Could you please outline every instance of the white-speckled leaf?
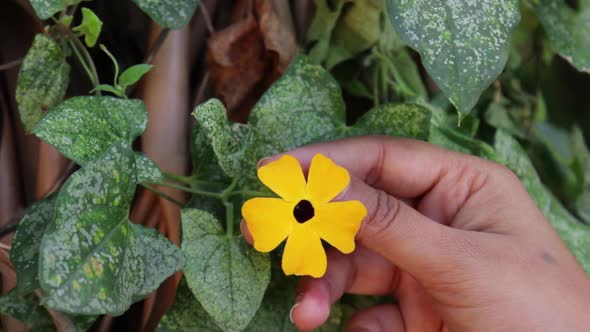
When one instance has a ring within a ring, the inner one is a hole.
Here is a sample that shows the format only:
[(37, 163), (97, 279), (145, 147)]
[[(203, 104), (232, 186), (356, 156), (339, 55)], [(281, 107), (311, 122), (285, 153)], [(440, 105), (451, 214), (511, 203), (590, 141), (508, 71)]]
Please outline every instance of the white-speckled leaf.
[(162, 318), (156, 331), (159, 332), (220, 332), (222, 331), (213, 320), (194, 296), (189, 288), (184, 277), (180, 283), (177, 289), (173, 305), (167, 313)]
[(25, 323), (31, 327), (33, 331), (51, 331), (55, 330), (54, 325), (46, 310), (37, 303), (34, 294), (21, 295), (16, 289), (14, 289), (0, 297), (0, 313), (13, 317)]
[(416, 104), (383, 104), (369, 111), (359, 119), (351, 129), (351, 134), (355, 136), (358, 135), (364, 135), (375, 134), (391, 136), (405, 137), (423, 140), (427, 140), (429, 134), (431, 111), (424, 107)]
[(477, 101), (482, 91), (494, 81), (504, 68), (508, 57), (510, 34), (520, 20), (518, 0), (386, 0), (389, 15), (395, 29), (407, 43), (421, 54), (422, 62), (431, 76), (445, 94), (457, 108), (461, 114), (469, 113)]
[(47, 19), (49, 18), (58, 12), (73, 4), (79, 3), (83, 0), (29, 0), (35, 12), (39, 18), (43, 19)]
[(158, 166), (148, 157), (141, 153), (136, 152), (135, 156), (136, 162), (137, 172), (137, 178), (139, 183), (161, 183), (164, 178), (162, 173)]
[(577, 11), (568, 6), (564, 0), (534, 0), (533, 5), (535, 10), (553, 46), (559, 54), (579, 70), (590, 73), (590, 1), (586, 0), (579, 0), (580, 9)]
[(18, 104), (21, 121), (26, 131), (31, 132), (38, 121), (42, 118), (45, 111), (62, 101), (67, 89), (69, 82), (70, 67), (66, 61), (65, 56), (61, 48), (55, 41), (45, 34), (37, 34), (30, 49), (24, 59), (20, 70), (17, 83), (15, 96)]
[(200, 0), (133, 0), (139, 7), (159, 25), (162, 27), (173, 29), (179, 29), (188, 24), (193, 15)]
[(524, 186), (572, 252), (587, 273), (590, 274), (590, 226), (583, 224), (570, 214), (557, 199), (542, 183), (535, 169), (523, 148), (520, 145), (511, 135), (502, 130), (497, 130), (495, 138), (495, 147), (499, 155), (504, 159), (504, 163), (516, 173), (519, 177)]
[(106, 97), (83, 96), (71, 98), (50, 110), (37, 125), (34, 130), (35, 135), (52, 145), (64, 155), (82, 166), (89, 161), (101, 156), (113, 143), (123, 140), (130, 143), (145, 130), (147, 123), (147, 113), (143, 101)]
[(10, 259), (14, 266), (17, 273), (17, 288), (19, 293), (24, 294), (31, 292), (39, 287), (38, 272), (39, 251), (40, 249), (41, 239), (46, 228), (53, 218), (55, 198), (55, 194), (37, 202), (28, 208), (19, 223), (14, 236), (12, 244), (12, 249), (10, 253)]
[(258, 309), (262, 300), (270, 278), (270, 263), (268, 255), (258, 253), (240, 237), (228, 237), (220, 226), (218, 220), (209, 213), (195, 209), (185, 209), (182, 213), (182, 249), (187, 259), (187, 263), (184, 271), (189, 287), (205, 309), (224, 331), (241, 331), (247, 326)]
[(121, 314), (134, 302), (148, 295), (167, 277), (182, 267), (184, 260), (180, 250), (156, 232), (128, 222), (128, 214), (131, 200), (135, 191), (137, 179), (135, 157), (128, 143), (123, 141), (113, 144), (102, 157), (90, 162), (70, 177), (59, 193), (56, 201), (55, 216), (42, 239), (39, 266), (40, 284), (46, 295), (45, 303), (50, 307), (63, 312), (78, 314)]
[(274, 83), (253, 108), (249, 123), (253, 128), (257, 141), (257, 150), (266, 154), (275, 153), (289, 150), (311, 142), (320, 140), (345, 125), (345, 106), (341, 94), (341, 89), (333, 77), (318, 65), (312, 64), (308, 57), (297, 56), (290, 65), (281, 79)]
[(196, 107), (193, 115), (197, 120), (200, 127), (207, 137), (214, 152), (218, 157), (219, 165), (228, 176), (236, 176), (242, 170), (245, 151), (251, 141), (251, 132), (249, 127), (241, 124), (228, 122), (226, 110), (220, 100), (212, 99)]

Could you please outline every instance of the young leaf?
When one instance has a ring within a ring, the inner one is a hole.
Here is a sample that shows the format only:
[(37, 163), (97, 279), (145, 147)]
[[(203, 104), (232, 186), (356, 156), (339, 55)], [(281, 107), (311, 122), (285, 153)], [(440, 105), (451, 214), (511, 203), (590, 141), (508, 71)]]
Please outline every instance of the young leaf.
[(200, 0), (133, 0), (138, 6), (143, 11), (155, 21), (161, 27), (173, 29), (179, 29), (188, 24), (193, 15)]
[(76, 4), (81, 2), (83, 0), (30, 0), (30, 3), (38, 17), (44, 20), (49, 18), (58, 12), (62, 10), (71, 5)]
[(383, 135), (406, 137), (423, 140), (427, 140), (429, 134), (431, 111), (424, 107), (416, 104), (385, 104), (372, 109), (360, 118), (351, 129), (352, 136), (360, 135), (377, 134)]
[(209, 213), (194, 209), (185, 209), (182, 213), (182, 249), (187, 259), (187, 264), (184, 271), (189, 287), (205, 309), (222, 329), (226, 331), (242, 331), (252, 319), (259, 307), (270, 278), (270, 263), (268, 256), (257, 252), (240, 238), (227, 236), (223, 231), (217, 219)]
[(580, 9), (576, 11), (568, 6), (564, 0), (538, 0), (533, 2), (533, 6), (553, 46), (560, 55), (579, 70), (590, 73), (590, 40), (588, 36), (590, 17), (590, 1), (586, 0), (578, 1)]
[(184, 260), (180, 250), (154, 230), (130, 223), (128, 219), (129, 208), (136, 186), (135, 156), (127, 142), (122, 141), (112, 145), (103, 156), (90, 162), (70, 177), (59, 193), (56, 202), (55, 216), (42, 239), (39, 266), (39, 277), (41, 286), (47, 296), (43, 299), (48, 306), (63, 312), (89, 315), (94, 314), (107, 314), (118, 315), (124, 312), (132, 303), (141, 299), (157, 288), (167, 277), (182, 267)]
[(338, 0), (334, 1), (326, 0), (316, 0), (315, 3), (316, 7), (315, 11), (315, 15), (306, 35), (306, 44), (311, 46), (308, 52), (310, 59), (313, 63), (320, 64), (325, 60), (330, 49), (330, 44), (331, 36), (345, 4), (353, 1), (351, 0)]
[(67, 89), (69, 82), (70, 67), (65, 60), (65, 56), (59, 45), (52, 39), (48, 36), (43, 34), (38, 34), (35, 38), (31, 47), (25, 57), (19, 73), (15, 96), (18, 104), (21, 121), (26, 131), (31, 132), (36, 124), (43, 116), (45, 111), (62, 101)]
[(100, 35), (102, 28), (103, 23), (93, 11), (87, 8), (83, 8), (81, 9), (83, 17), (82, 21), (80, 25), (72, 29), (73, 31), (80, 32), (85, 36), (85, 42), (88, 47), (94, 47)]
[(33, 294), (22, 295), (16, 290), (14, 289), (0, 297), (0, 313), (13, 317), (25, 323), (31, 327), (33, 331), (53, 331), (54, 325), (47, 311), (38, 304)]
[(148, 72), (149, 72), (153, 65), (147, 64), (139, 64), (131, 67), (126, 70), (120, 75), (118, 83), (123, 89), (136, 83)]
[(38, 277), (38, 270), (39, 252), (41, 243), (41, 239), (46, 228), (53, 218), (55, 198), (55, 194), (37, 202), (27, 209), (25, 214), (19, 223), (13, 240), (10, 258), (14, 266), (17, 273), (17, 291), (21, 294), (29, 293), (40, 287)]
[(208, 139), (213, 150), (218, 157), (220, 166), (227, 175), (234, 176), (238, 174), (243, 168), (242, 163), (244, 156), (246, 147), (250, 144), (251, 136), (251, 132), (249, 127), (239, 124), (230, 124), (227, 119), (226, 110), (222, 103), (216, 99), (212, 99), (198, 106), (193, 113)]
[(177, 290), (173, 305), (167, 313), (162, 318), (156, 331), (159, 332), (191, 332), (195, 331), (204, 332), (223, 332), (216, 324), (202, 306), (192, 294), (188, 286), (185, 278), (183, 278), (180, 283)]
[(147, 114), (144, 103), (140, 100), (131, 100), (108, 97), (83, 96), (71, 98), (51, 109), (35, 128), (34, 132), (38, 137), (52, 145), (65, 156), (81, 165), (102, 155), (113, 143), (124, 140), (130, 143), (145, 130), (147, 123)]
[(503, 159), (503, 163), (514, 171), (519, 177), (522, 183), (526, 189), (577, 259), (587, 273), (590, 273), (590, 227), (581, 223), (566, 210), (563, 206), (542, 183), (536, 171), (526, 153), (517, 140), (503, 130), (497, 130), (495, 137), (495, 148), (499, 155)]
[(452, 1), (446, 0), (438, 1), (418, 0), (414, 1), (386, 0), (389, 16), (394, 28), (407, 43), (421, 54), (423, 64), (431, 76), (462, 115), (468, 114), (476, 103), (482, 91), (493, 82), (503, 69), (508, 57), (510, 34), (519, 21), (519, 2), (515, 0), (470, 0)]

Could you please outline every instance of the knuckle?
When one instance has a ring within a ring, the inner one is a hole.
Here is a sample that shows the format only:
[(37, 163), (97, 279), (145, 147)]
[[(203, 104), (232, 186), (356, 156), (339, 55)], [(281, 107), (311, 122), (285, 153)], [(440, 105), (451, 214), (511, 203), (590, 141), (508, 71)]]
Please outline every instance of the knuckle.
[(377, 235), (394, 228), (396, 223), (399, 219), (401, 207), (401, 202), (380, 190), (376, 190), (376, 197), (373, 201), (374, 205), (369, 214), (365, 224), (366, 227), (369, 232)]

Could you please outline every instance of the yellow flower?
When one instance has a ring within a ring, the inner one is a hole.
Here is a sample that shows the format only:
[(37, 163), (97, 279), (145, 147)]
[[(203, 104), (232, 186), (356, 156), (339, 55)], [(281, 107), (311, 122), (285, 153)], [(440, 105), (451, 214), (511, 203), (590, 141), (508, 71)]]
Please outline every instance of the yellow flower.
[(261, 252), (269, 252), (276, 248), (283, 240), (287, 239), (282, 260), (282, 267), (285, 275), (308, 275), (318, 278), (324, 275), (327, 267), (327, 259), (321, 240), (323, 240), (344, 253), (351, 253), (355, 248), (354, 238), (367, 211), (364, 205), (359, 201), (330, 202), (348, 186), (351, 177), (346, 169), (337, 165), (324, 155), (316, 154), (313, 159), (309, 170), (307, 182), (299, 163), (293, 156), (287, 155), (258, 169), (258, 178), (281, 198), (254, 198), (247, 201), (242, 208), (242, 213), (254, 241), (254, 248)]

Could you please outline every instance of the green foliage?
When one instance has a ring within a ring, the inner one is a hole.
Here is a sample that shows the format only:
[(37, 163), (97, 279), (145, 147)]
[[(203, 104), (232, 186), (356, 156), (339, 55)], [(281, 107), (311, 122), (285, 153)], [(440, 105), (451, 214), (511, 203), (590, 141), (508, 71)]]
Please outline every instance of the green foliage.
[(205, 309), (222, 329), (226, 331), (240, 331), (244, 329), (253, 317), (261, 303), (265, 290), (270, 278), (270, 264), (268, 256), (257, 252), (241, 238), (230, 234), (226, 235), (216, 218), (207, 212), (192, 209), (183, 211), (182, 216), (182, 249), (187, 259), (187, 265), (184, 270), (189, 286), (196, 297)]
[(29, 0), (35, 12), (39, 18), (44, 19), (48, 19), (56, 13), (62, 10), (71, 5), (79, 3), (84, 0)]
[(489, 86), (500, 74), (508, 58), (510, 34), (519, 21), (518, 0), (495, 0), (433, 1), (421, 0), (415, 1), (387, 0), (389, 16), (395, 29), (407, 43), (421, 54), (423, 64), (440, 88), (456, 107), (461, 114), (466, 115), (472, 110), (483, 90)]
[(31, 292), (39, 287), (38, 272), (39, 253), (42, 237), (48, 224), (52, 222), (55, 202), (55, 194), (36, 203), (29, 207), (19, 223), (12, 243), (11, 260), (17, 273), (17, 289), (19, 293), (26, 294)]
[(179, 29), (188, 24), (195, 11), (197, 6), (200, 2), (200, 0), (133, 0), (139, 7), (157, 23), (162, 27), (173, 29)]
[(144, 103), (140, 100), (128, 100), (110, 97), (99, 97), (86, 96), (71, 98), (51, 109), (35, 128), (34, 132), (38, 137), (52, 145), (65, 156), (79, 164), (83, 165), (99, 156), (103, 155), (113, 143), (123, 140), (130, 144), (145, 130), (147, 123), (147, 114)]
[(103, 23), (96, 15), (93, 11), (87, 8), (82, 8), (81, 10), (83, 17), (81, 24), (78, 26), (73, 28), (72, 30), (80, 33), (85, 36), (85, 42), (88, 47), (94, 47), (100, 35), (102, 28)]
[(40, 306), (35, 298), (33, 294), (26, 295), (22, 295), (15, 290), (13, 290), (1, 296), (0, 297), (0, 313), (11, 316), (25, 323), (30, 326), (32, 330), (39, 331), (54, 331), (53, 324), (46, 310)]
[(152, 69), (152, 65), (148, 64), (139, 64), (131, 67), (125, 70), (119, 77), (118, 84), (124, 89), (136, 83), (147, 73)]
[(125, 141), (113, 144), (101, 157), (90, 162), (69, 178), (57, 197), (54, 218), (43, 236), (39, 264), (39, 277), (41, 286), (47, 295), (44, 301), (48, 306), (64, 312), (88, 314), (121, 314), (134, 302), (148, 295), (168, 276), (182, 267), (184, 259), (177, 248), (153, 230), (149, 230), (129, 222), (128, 215), (137, 180), (134, 154)]
[(533, 6), (553, 46), (560, 55), (581, 71), (590, 72), (590, 40), (588, 37), (588, 32), (590, 28), (590, 1), (586, 0), (577, 1), (580, 8), (577, 10), (571, 8), (563, 0), (532, 0)]
[(45, 111), (62, 101), (69, 83), (69, 79), (70, 67), (66, 61), (61, 46), (48, 36), (44, 34), (38, 34), (35, 38), (32, 45), (24, 59), (18, 78), (16, 92), (16, 99), (19, 107), (20, 117), (24, 127), (27, 132), (31, 132), (37, 122), (42, 118)]

